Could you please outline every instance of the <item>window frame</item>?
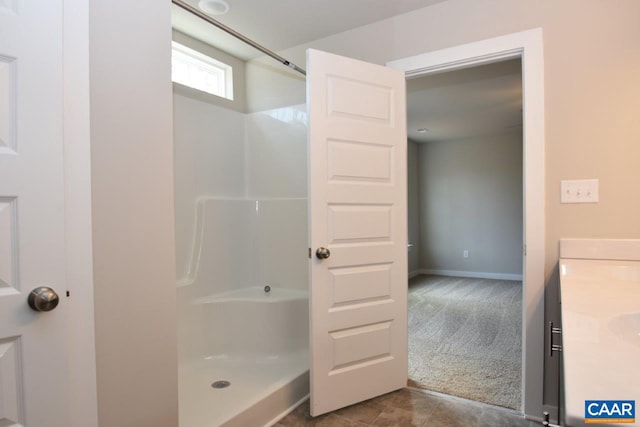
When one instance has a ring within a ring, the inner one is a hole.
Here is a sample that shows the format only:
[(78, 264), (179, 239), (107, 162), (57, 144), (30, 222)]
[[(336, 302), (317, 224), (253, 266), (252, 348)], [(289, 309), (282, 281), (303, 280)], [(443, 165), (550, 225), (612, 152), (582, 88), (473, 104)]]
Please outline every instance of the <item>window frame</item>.
[[(173, 82), (207, 94), (231, 101), (234, 101), (233, 80), (233, 67), (230, 65), (174, 40), (172, 40), (172, 67), (171, 78)], [(181, 62), (188, 67), (199, 68), (201, 72), (215, 74), (223, 81), (218, 83), (216, 89), (211, 89), (206, 87), (206, 82), (193, 80), (193, 74), (189, 82), (189, 76), (185, 79), (179, 79), (176, 74), (176, 57), (186, 59)]]

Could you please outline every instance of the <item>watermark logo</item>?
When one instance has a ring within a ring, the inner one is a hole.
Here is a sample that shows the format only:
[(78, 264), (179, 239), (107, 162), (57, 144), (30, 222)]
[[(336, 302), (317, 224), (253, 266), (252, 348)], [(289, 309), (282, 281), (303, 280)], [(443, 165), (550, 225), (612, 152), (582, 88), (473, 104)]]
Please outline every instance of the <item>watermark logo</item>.
[(635, 400), (585, 400), (585, 424), (626, 423), (631, 424), (635, 423)]

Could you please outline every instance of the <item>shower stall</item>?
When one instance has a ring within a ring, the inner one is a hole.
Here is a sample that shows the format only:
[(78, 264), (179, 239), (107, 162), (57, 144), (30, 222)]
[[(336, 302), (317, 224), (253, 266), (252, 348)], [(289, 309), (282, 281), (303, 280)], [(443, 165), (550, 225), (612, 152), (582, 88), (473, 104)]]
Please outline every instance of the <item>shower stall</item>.
[(302, 105), (245, 114), (192, 99), (174, 91), (175, 191), (179, 361), (180, 425), (184, 427), (229, 425), (264, 425), (308, 394), (307, 202), (306, 193), (306, 107)]
[[(309, 394), (307, 212), (307, 106), (302, 104), (250, 112), (209, 102), (180, 86), (174, 88), (174, 163), (178, 321), (179, 403), (180, 425), (186, 427), (268, 425)], [(284, 68), (278, 78), (289, 78), (304, 91), (305, 79)], [(269, 85), (258, 89), (266, 98), (278, 98)]]

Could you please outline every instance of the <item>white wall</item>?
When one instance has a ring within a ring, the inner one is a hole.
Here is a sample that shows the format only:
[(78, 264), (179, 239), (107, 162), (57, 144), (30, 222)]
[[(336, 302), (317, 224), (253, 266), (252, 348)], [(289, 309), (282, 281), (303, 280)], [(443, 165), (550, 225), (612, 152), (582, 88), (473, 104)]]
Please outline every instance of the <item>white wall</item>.
[(130, 1), (114, 0), (108, 2), (91, 0), (89, 14), (91, 146), (95, 325), (98, 408), (99, 425), (105, 427), (176, 427), (178, 423), (177, 332), (174, 256), (173, 161), (170, 66), (170, 3), (151, 0)]
[[(522, 157), (522, 132), (508, 134), (451, 141), (430, 142), (419, 145), (420, 227), (420, 265), (421, 269), (485, 274), (508, 277), (522, 275), (522, 228), (523, 208)], [(463, 258), (463, 250), (468, 250), (469, 258)]]

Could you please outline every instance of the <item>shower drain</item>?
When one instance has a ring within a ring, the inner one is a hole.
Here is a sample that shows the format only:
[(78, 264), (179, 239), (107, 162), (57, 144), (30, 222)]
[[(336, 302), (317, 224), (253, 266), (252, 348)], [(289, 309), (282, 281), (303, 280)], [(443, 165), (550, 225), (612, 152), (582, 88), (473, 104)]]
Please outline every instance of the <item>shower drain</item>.
[(213, 382), (211, 386), (216, 389), (221, 389), (229, 387), (231, 384), (229, 381), (225, 380), (221, 380)]

